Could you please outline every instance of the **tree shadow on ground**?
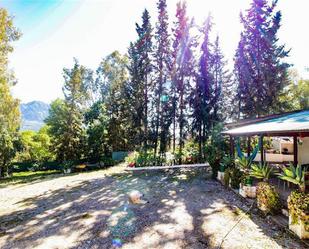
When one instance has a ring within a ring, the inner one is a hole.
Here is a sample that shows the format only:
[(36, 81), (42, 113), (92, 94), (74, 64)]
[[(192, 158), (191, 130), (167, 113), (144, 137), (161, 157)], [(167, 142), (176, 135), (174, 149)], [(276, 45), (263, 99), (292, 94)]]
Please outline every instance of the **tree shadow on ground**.
[[(26, 198), (19, 203), (27, 208), (0, 217), (0, 248), (32, 248), (36, 247), (49, 248), (113, 248), (120, 244), (125, 248), (217, 248), (229, 227), (232, 227), (239, 218), (240, 208), (245, 210), (249, 207), (237, 196), (232, 192), (224, 188), (217, 182), (209, 179), (207, 171), (193, 169), (160, 172), (146, 173), (138, 175), (120, 174), (82, 181), (77, 185), (60, 189), (32, 198)], [(289, 248), (301, 248), (294, 239), (280, 231), (276, 236), (273, 227), (266, 224), (260, 217), (253, 215), (243, 225), (243, 234), (231, 234), (232, 238), (239, 237), (240, 241), (226, 240), (223, 244), (223, 248), (236, 248), (246, 242), (243, 236), (248, 236), (251, 229), (245, 226), (251, 223), (260, 230), (260, 234), (274, 239), (274, 244)], [(147, 202), (141, 205), (133, 205), (128, 202), (128, 193), (133, 190), (138, 190), (144, 193), (144, 198)], [(214, 221), (221, 216), (222, 220)]]

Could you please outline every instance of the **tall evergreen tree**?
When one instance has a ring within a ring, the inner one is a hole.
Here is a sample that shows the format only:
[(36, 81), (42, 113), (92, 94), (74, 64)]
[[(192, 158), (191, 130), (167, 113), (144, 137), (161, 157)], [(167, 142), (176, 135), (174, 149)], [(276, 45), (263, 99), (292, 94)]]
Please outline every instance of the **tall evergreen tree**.
[[(193, 25), (193, 21), (190, 22), (187, 16), (186, 9), (187, 11), (186, 2), (178, 2), (177, 6), (176, 15), (177, 20), (176, 21), (174, 30), (173, 51), (172, 83), (172, 88), (173, 94), (172, 98), (173, 112), (173, 149), (175, 152), (176, 132), (176, 120), (178, 121), (179, 129), (179, 152), (181, 156), (184, 143), (185, 133), (184, 133), (187, 120), (187, 115), (186, 110), (188, 106), (188, 100), (187, 98), (190, 87), (191, 80), (194, 75), (194, 58), (192, 50), (195, 44), (195, 40), (193, 38), (190, 34), (190, 30)], [(181, 158), (180, 161), (181, 164)]]
[(157, 5), (158, 13), (158, 20), (156, 26), (155, 40), (154, 63), (155, 82), (154, 89), (154, 101), (155, 109), (154, 113), (155, 117), (154, 151), (154, 155), (157, 156), (158, 141), (160, 145), (159, 150), (160, 154), (162, 154), (166, 151), (168, 139), (169, 129), (171, 124), (170, 111), (171, 110), (170, 103), (169, 91), (170, 91), (168, 84), (170, 80), (171, 55), (170, 38), (168, 27), (168, 17), (166, 0), (159, 0)]
[(199, 60), (199, 70), (198, 75), (196, 81), (195, 91), (192, 93), (194, 94), (191, 100), (192, 105), (193, 109), (193, 127), (192, 125), (193, 130), (197, 132), (197, 138), (199, 146), (199, 157), (202, 158), (202, 149), (204, 146), (206, 139), (206, 135), (210, 128), (211, 117), (212, 101), (212, 95), (214, 94), (213, 87), (212, 63), (213, 57), (211, 49), (212, 49), (212, 44), (210, 40), (210, 35), (212, 24), (210, 15), (206, 20), (201, 31), (204, 36), (203, 41), (201, 47), (201, 56)]
[(214, 47), (212, 64), (213, 68), (214, 92), (212, 103), (213, 109), (213, 114), (211, 119), (213, 124), (212, 125), (213, 128), (218, 122), (219, 123), (231, 118), (231, 114), (233, 90), (233, 81), (231, 81), (231, 75), (226, 68), (227, 63), (221, 50), (219, 40), (219, 36), (217, 36), (214, 43)]
[(20, 126), (20, 122), (19, 101), (13, 98), (10, 89), (13, 84), (15, 84), (14, 78), (12, 74), (8, 69), (8, 54), (13, 51), (13, 48), (11, 42), (18, 40), (20, 36), (18, 30), (14, 27), (12, 19), (5, 9), (0, 8), (0, 178), (4, 176), (8, 173), (8, 168), (17, 151), (18, 143), (18, 131)]
[(259, 116), (276, 111), (280, 93), (288, 82), (287, 72), (288, 64), (283, 62), (283, 59), (288, 56), (288, 51), (286, 51), (284, 45), (278, 45), (277, 33), (280, 27), (281, 17), (281, 11), (275, 11), (278, 2), (274, 0), (270, 6), (266, 0), (253, 0), (249, 9), (247, 10), (246, 15), (241, 14), (240, 16), (243, 29), (235, 57), (235, 64), (234, 69), (236, 78), (238, 82), (237, 97), (239, 112), (245, 117), (250, 117)]
[(64, 81), (63, 92), (65, 97), (64, 101), (57, 100), (52, 104), (49, 116), (46, 121), (50, 128), (51, 135), (53, 136), (53, 146), (57, 154), (58, 159), (62, 161), (73, 161), (81, 159), (84, 155), (85, 135), (85, 131), (83, 123), (84, 113), (86, 110), (86, 102), (89, 97), (88, 92), (89, 80), (92, 79), (88, 76), (93, 73), (88, 69), (80, 65), (75, 58), (73, 69), (65, 68), (63, 71)]
[(138, 38), (136, 42), (130, 44), (129, 50), (128, 52), (130, 61), (129, 70), (131, 78), (130, 83), (127, 87), (127, 89), (129, 92), (129, 97), (132, 98), (132, 123), (134, 123), (136, 137), (135, 141), (137, 145), (143, 145), (144, 149), (146, 149), (148, 145), (149, 134), (148, 131), (148, 123), (149, 119), (148, 115), (149, 99), (149, 91), (151, 83), (151, 79), (152, 63), (151, 57), (153, 49), (152, 40), (152, 29), (150, 21), (150, 17), (149, 12), (145, 9), (142, 16), (142, 25), (136, 24), (136, 29), (138, 36)]
[[(104, 58), (97, 70), (98, 79), (96, 80), (97, 84), (102, 91), (102, 95), (99, 101), (104, 107), (108, 120), (107, 130), (110, 149), (113, 151), (123, 150), (127, 150), (127, 144), (128, 137), (127, 135), (129, 122), (128, 115), (128, 107), (125, 89), (128, 79), (128, 57), (121, 55), (117, 50), (112, 53), (105, 58)], [(114, 138), (118, 136), (118, 140)]]

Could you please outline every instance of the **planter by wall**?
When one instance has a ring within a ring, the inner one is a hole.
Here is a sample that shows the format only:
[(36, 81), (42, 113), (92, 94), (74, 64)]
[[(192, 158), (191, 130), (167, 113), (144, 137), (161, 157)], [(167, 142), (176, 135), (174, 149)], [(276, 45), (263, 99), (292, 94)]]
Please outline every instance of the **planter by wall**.
[(256, 187), (254, 186), (244, 186), (243, 188), (245, 192), (247, 197), (252, 198), (256, 198)]
[(219, 180), (223, 185), (224, 183), (224, 172), (222, 172), (218, 171), (217, 180)]
[(64, 169), (64, 174), (70, 174), (71, 172), (71, 168), (67, 169)]
[[(294, 225), (292, 222), (292, 218), (290, 214), (289, 219), (289, 229), (295, 233), (300, 239), (309, 239), (309, 233), (308, 229), (306, 232), (305, 222), (302, 220), (298, 219), (298, 220)], [(309, 220), (309, 216), (307, 216), (308, 222)], [(307, 224), (307, 230), (308, 228), (309, 224), (308, 226)]]
[(241, 184), (240, 185), (239, 194), (245, 198), (256, 198), (256, 187), (254, 186), (248, 186)]

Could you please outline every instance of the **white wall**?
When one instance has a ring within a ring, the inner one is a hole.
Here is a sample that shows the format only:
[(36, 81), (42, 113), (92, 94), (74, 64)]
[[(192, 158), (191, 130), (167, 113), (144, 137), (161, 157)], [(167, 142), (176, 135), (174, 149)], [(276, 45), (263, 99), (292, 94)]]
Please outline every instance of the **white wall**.
[(309, 164), (309, 137), (304, 137), (306, 138), (301, 138), (302, 142), (303, 141), (302, 145), (298, 145), (298, 160), (299, 164)]

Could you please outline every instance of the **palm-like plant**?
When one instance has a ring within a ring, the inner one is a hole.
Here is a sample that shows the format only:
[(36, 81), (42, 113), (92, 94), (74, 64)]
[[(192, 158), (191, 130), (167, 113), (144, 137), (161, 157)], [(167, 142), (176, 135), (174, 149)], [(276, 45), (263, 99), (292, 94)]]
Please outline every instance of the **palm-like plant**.
[(304, 192), (304, 186), (305, 188), (304, 182), (305, 184), (305, 170), (302, 170), (302, 167), (299, 165), (298, 164), (296, 168), (292, 163), (288, 166), (290, 167), (284, 167), (281, 174), (280, 172), (277, 176), (281, 179), (292, 183), (298, 185), (301, 191)]
[(251, 168), (252, 162), (253, 161), (245, 157), (240, 157), (236, 159), (236, 163), (240, 168), (242, 170), (245, 172), (248, 172)]
[(250, 176), (259, 179), (263, 179), (264, 182), (268, 181), (270, 176), (271, 176), (273, 172), (273, 168), (268, 165), (267, 163), (262, 163), (264, 164), (253, 164), (251, 167)]

